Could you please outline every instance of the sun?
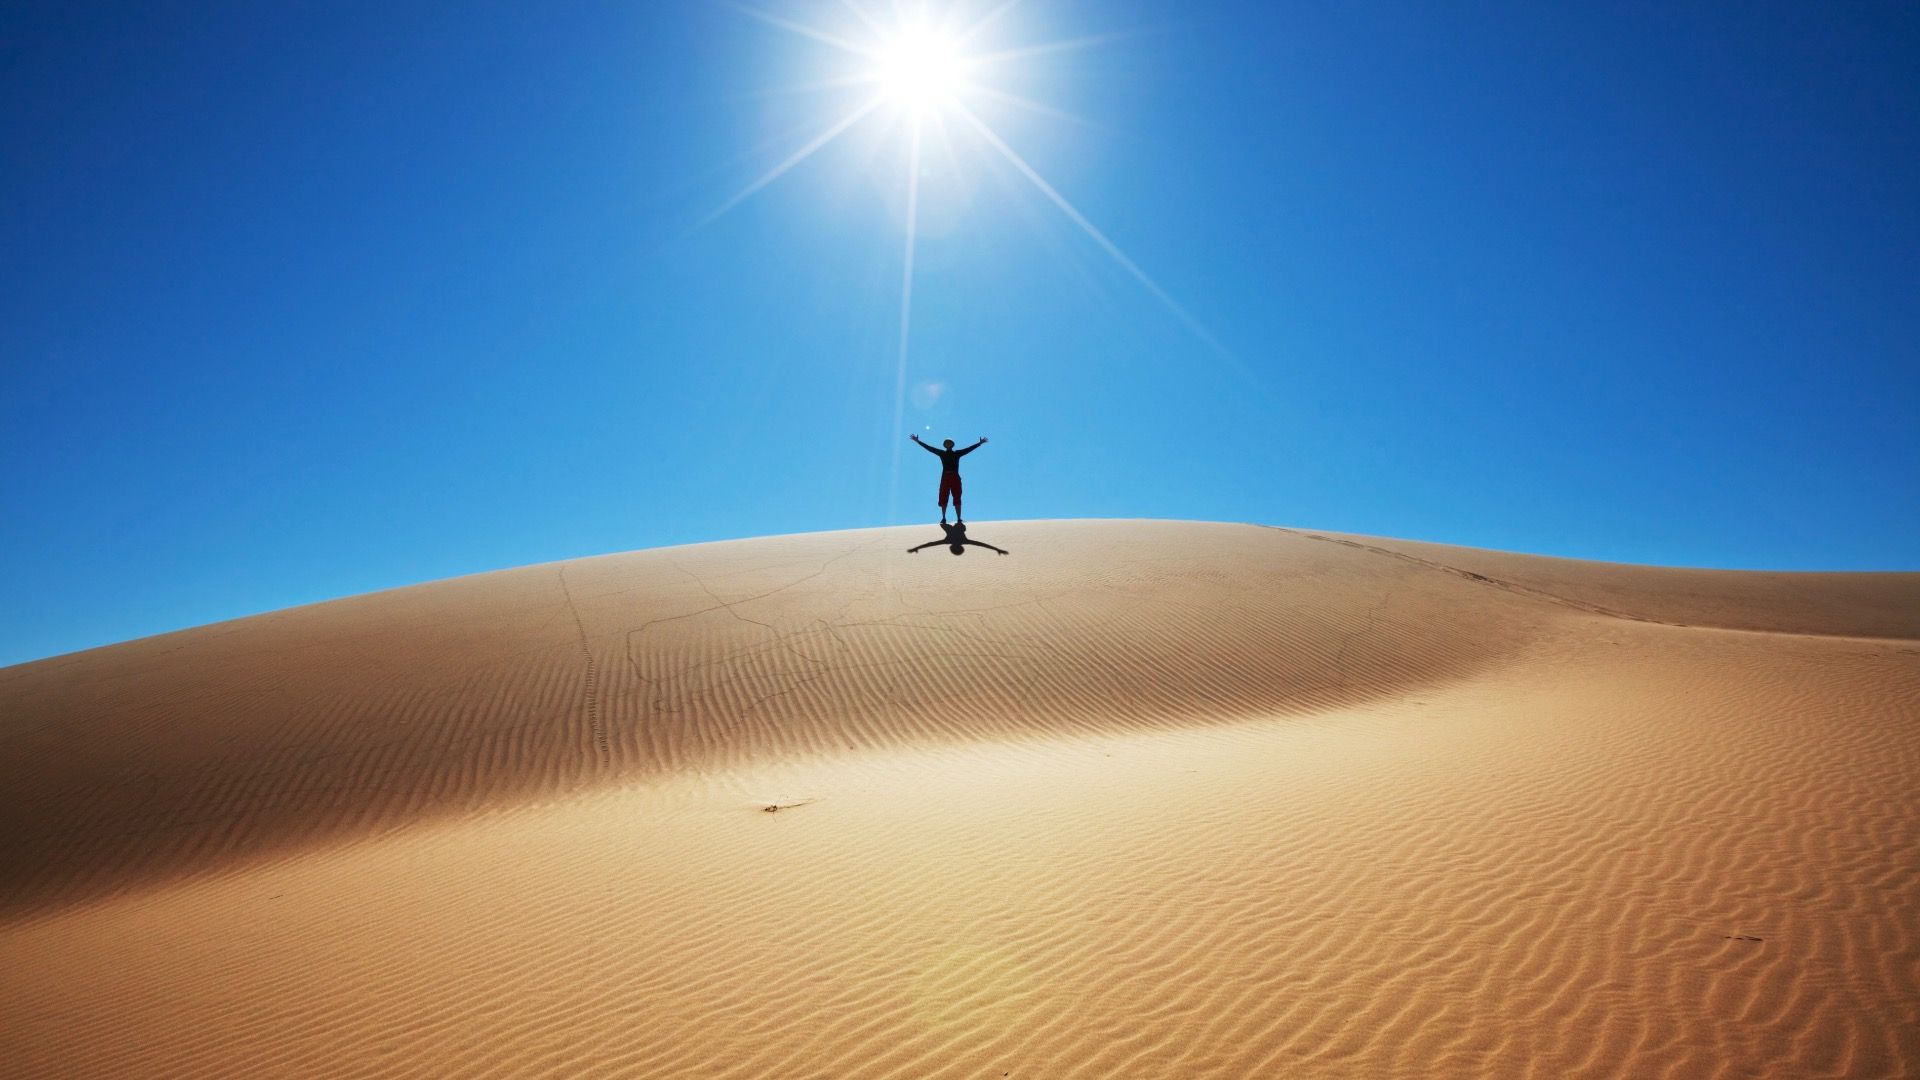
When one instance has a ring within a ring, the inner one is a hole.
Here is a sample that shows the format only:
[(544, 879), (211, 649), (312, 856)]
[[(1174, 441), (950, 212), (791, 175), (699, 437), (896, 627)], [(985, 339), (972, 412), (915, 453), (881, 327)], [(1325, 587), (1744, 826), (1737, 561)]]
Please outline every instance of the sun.
[(874, 52), (875, 64), (873, 76), (882, 97), (893, 105), (918, 113), (955, 104), (966, 84), (966, 62), (961, 43), (955, 36), (927, 26), (909, 26), (881, 41)]
[[(828, 47), (854, 60), (841, 75), (810, 85), (817, 89), (859, 88), (853, 106), (706, 216), (702, 224), (725, 214), (870, 118), (891, 116), (891, 130), (903, 137), (904, 239), (899, 376), (895, 399), (904, 400), (904, 379), (924, 145), (931, 141), (939, 154), (952, 161), (969, 141), (1025, 179), (1100, 249), (1214, 351), (1237, 365), (1236, 357), (1003, 138), (980, 112), (996, 106), (1024, 109), (1045, 115), (1068, 116), (999, 87), (1012, 66), (1040, 57), (1100, 44), (1112, 35), (1098, 35), (1025, 45), (982, 48), (981, 41), (1021, 0), (997, 0), (978, 18), (959, 17), (971, 5), (965, 0), (920, 0), (910, 11), (903, 0), (893, 0), (893, 19), (878, 15), (856, 0), (840, 0), (841, 23), (816, 24), (753, 8), (744, 0), (728, 0), (731, 6), (764, 23)], [(825, 13), (834, 6), (827, 0), (810, 0)]]
[[(956, 16), (971, 5), (967, 0), (919, 0), (910, 11), (905, 0), (892, 0), (893, 19), (877, 15), (859, 0), (809, 0), (824, 15), (837, 10), (841, 20), (817, 24), (754, 8), (747, 0), (722, 0), (754, 19), (834, 50), (850, 60), (835, 76), (796, 89), (852, 91), (850, 107), (708, 214), (701, 225), (719, 218), (872, 118), (900, 141), (903, 222), (898, 334), (895, 350), (893, 428), (897, 435), (903, 428), (907, 393), (920, 201), (926, 149), (950, 163), (970, 149), (1002, 162), (1013, 175), (1023, 178), (1118, 266), (1210, 348), (1239, 369), (1239, 360), (998, 133), (988, 118), (996, 106), (1073, 119), (1067, 114), (1009, 92), (1003, 84), (1016, 66), (1039, 57), (1084, 48), (1108, 40), (1108, 34), (1016, 46), (982, 47), (997, 23), (1022, 0), (994, 0), (984, 15), (969, 19)], [(896, 489), (900, 466), (899, 441), (894, 439), (892, 493)]]
[[(1235, 356), (998, 133), (990, 119), (997, 110), (1018, 109), (1046, 116), (1075, 118), (1008, 91), (1005, 85), (1021, 65), (1039, 58), (1100, 44), (1112, 35), (1099, 35), (1022, 45), (992, 44), (1003, 17), (1023, 0), (891, 0), (892, 18), (870, 11), (880, 0), (803, 0), (829, 18), (819, 24), (752, 7), (751, 0), (722, 0), (750, 17), (840, 53), (847, 63), (829, 77), (794, 89), (839, 91), (848, 107), (702, 219), (701, 225), (717, 219), (863, 124), (879, 126), (886, 137), (898, 139), (903, 227), (898, 332), (894, 370), (894, 431), (902, 430), (906, 402), (922, 184), (928, 158), (953, 164), (970, 151), (1003, 164), (1010, 174), (1024, 180), (1199, 339), (1235, 367), (1242, 367)], [(962, 17), (962, 13), (984, 5), (987, 11), (977, 17)], [(896, 481), (900, 462), (897, 442), (892, 456)]]

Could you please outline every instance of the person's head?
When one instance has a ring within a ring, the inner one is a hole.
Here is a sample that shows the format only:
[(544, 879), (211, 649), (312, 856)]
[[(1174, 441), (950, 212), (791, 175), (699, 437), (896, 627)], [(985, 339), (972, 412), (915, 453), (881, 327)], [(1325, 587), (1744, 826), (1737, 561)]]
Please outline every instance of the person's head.
[(965, 551), (965, 545), (959, 542), (955, 542), (948, 546), (951, 553), (956, 556), (964, 555)]
[(954, 447), (954, 443), (951, 439), (942, 440), (945, 448), (950, 450)]

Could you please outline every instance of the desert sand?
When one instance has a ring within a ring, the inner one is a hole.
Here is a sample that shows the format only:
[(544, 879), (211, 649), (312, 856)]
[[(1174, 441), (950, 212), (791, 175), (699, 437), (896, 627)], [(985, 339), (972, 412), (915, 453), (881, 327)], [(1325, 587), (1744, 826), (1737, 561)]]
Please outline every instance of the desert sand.
[(1627, 567), (1245, 524), (1104, 521), (974, 524), (972, 534), (1012, 551), (905, 554), (931, 527), (790, 536), (636, 552), (483, 574), (258, 616), (0, 670), (0, 1072), (11, 1076), (1276, 1077), (1891, 1077), (1920, 1075), (1920, 574), (1766, 574)]

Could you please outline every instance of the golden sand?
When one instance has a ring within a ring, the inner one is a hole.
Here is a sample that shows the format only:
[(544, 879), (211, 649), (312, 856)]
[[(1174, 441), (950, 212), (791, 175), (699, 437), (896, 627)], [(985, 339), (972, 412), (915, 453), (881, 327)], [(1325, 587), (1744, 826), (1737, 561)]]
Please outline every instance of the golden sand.
[(299, 608), (0, 670), (0, 1074), (31, 1076), (1354, 1076), (1893, 1077), (1920, 1073), (1920, 574), (1741, 574), (1628, 567), (1246, 525), (1111, 521), (974, 524), (973, 533), (1014, 553), (904, 553), (923, 530), (889, 529), (708, 544), (534, 566)]

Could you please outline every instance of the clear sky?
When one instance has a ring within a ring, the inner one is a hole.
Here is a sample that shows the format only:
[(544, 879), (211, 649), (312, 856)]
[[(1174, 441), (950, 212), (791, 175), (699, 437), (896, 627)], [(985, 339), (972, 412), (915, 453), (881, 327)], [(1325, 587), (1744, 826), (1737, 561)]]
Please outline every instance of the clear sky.
[[(744, 200), (728, 204), (873, 93), (872, 60), (774, 24), (785, 19), (864, 43), (879, 36), (844, 0), (759, 0), (759, 14), (707, 0), (540, 4), (13, 3), (0, 20), (0, 664), (377, 588), (579, 555), (715, 539), (934, 520), (935, 466), (903, 434), (993, 441), (966, 461), (970, 518), (1147, 517), (1255, 521), (1623, 561), (1752, 568), (1916, 569), (1920, 562), (1920, 11), (1912, 4), (1483, 4), (1025, 0), (967, 41), (973, 90), (917, 111), (892, 99)], [(910, 333), (901, 369), (901, 291), (910, 211), (915, 229)], [(908, 183), (918, 115), (919, 185)], [(891, 0), (866, 0), (884, 30)]]

